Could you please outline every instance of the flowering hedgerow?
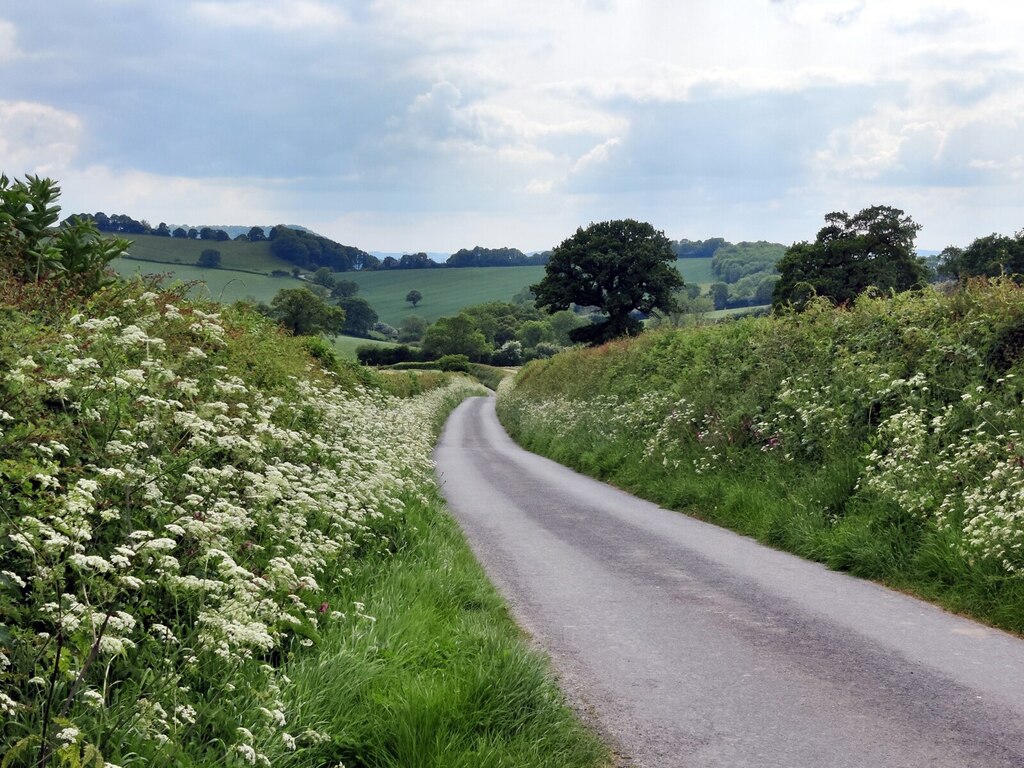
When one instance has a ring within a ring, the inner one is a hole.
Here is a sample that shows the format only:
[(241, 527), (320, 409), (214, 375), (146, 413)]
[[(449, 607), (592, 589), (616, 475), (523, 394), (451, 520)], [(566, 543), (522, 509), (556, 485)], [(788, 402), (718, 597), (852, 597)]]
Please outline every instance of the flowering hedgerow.
[(18, 317), (7, 318), (10, 342), (0, 349), (0, 729), (0, 747), (13, 765), (96, 761), (101, 753), (111, 764), (153, 760), (269, 764), (272, 756), (323, 737), (293, 725), (282, 702), (278, 663), (286, 650), (314, 644), (325, 622), (369, 620), (358, 606), (329, 606), (320, 592), (323, 578), (341, 578), (361, 547), (380, 545), (386, 524), (432, 481), (432, 426), (439, 408), (470, 383), (464, 379), (406, 400), (313, 366), (289, 370), (272, 352), (281, 337), (256, 315), (189, 304), (170, 294), (121, 285), (97, 295), (90, 314), (76, 313), (55, 327), (26, 330)]
[(532, 447), (581, 458), (604, 473), (628, 466), (631, 472), (650, 476), (734, 474), (749, 471), (796, 478), (833, 475), (830, 504), (821, 503), (811, 483), (783, 488), (792, 509), (804, 515), (818, 511), (823, 527), (837, 524), (846, 509), (887, 509), (887, 521), (951, 534), (943, 539), (971, 566), (983, 563), (1010, 579), (1024, 576), (1024, 395), (1020, 376), (1024, 363), (1024, 288), (1009, 280), (885, 297), (862, 297), (854, 307), (838, 309), (819, 302), (803, 313), (745, 320), (720, 326), (645, 334), (637, 339), (530, 364), (516, 381), (499, 389), (499, 413), (509, 430)]

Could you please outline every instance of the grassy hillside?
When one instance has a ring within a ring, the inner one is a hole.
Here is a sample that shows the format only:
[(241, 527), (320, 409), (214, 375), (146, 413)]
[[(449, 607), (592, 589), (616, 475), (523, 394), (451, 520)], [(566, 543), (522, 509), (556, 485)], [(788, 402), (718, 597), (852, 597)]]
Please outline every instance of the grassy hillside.
[(162, 262), (174, 265), (194, 265), (204, 249), (212, 249), (220, 251), (222, 259), (222, 268), (227, 269), (261, 272), (267, 274), (276, 269), (290, 271), (294, 265), (271, 255), (269, 242), (227, 241), (207, 241), (162, 237), (150, 235), (130, 235), (132, 243), (128, 251), (129, 257), (155, 262)]
[(906, 589), (1014, 631), (1024, 632), (1024, 442), (1024, 289), (1009, 281), (990, 285), (979, 282), (947, 294), (932, 290), (888, 298), (861, 298), (851, 310), (836, 310), (823, 301), (802, 314), (746, 319), (701, 328), (651, 332), (640, 337), (531, 363), (499, 395), (499, 414), (512, 435), (525, 446), (662, 503), (757, 537), (768, 544)]
[(339, 336), (332, 338), (327, 338), (326, 340), (338, 356), (344, 359), (351, 360), (357, 360), (356, 351), (358, 347), (368, 345), (390, 347), (399, 345), (394, 343), (372, 339), (367, 339), (348, 336)]
[[(366, 299), (377, 312), (382, 321), (397, 327), (405, 316), (414, 314), (431, 321), (443, 316), (453, 316), (464, 307), (496, 300), (509, 300), (524, 287), (543, 279), (543, 267), (508, 267), (423, 270), (401, 270), (339, 273), (339, 277), (357, 282), (360, 286), (359, 296)], [(192, 295), (226, 303), (247, 298), (269, 303), (279, 289), (299, 285), (293, 278), (278, 278), (223, 269), (217, 270), (201, 269), (195, 266), (171, 264), (163, 265), (118, 258), (111, 266), (123, 276), (169, 272), (174, 279), (186, 282), (197, 281), (201, 283), (192, 290)], [(423, 300), (415, 310), (404, 300), (407, 293), (415, 288), (423, 294)]]
[[(492, 301), (507, 301), (526, 286), (540, 281), (544, 274), (544, 267), (493, 267), (479, 268), (378, 271), (363, 273), (342, 273), (339, 277), (353, 280), (360, 285), (359, 296), (367, 299), (384, 321), (396, 326), (408, 315), (417, 315), (431, 321), (443, 316), (454, 316), (464, 307)], [(405, 295), (412, 289), (420, 291), (424, 298), (414, 310), (405, 300)]]
[(712, 258), (689, 258), (685, 259), (678, 259), (673, 263), (683, 277), (686, 284), (697, 284), (705, 288), (718, 280), (712, 270)]

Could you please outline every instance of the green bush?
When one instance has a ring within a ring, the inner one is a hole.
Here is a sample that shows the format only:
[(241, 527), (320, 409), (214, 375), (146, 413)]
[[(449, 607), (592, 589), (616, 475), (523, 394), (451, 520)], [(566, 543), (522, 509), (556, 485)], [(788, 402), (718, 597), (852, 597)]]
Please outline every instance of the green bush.
[(456, 354), (450, 354), (440, 357), (435, 363), (438, 368), (443, 371), (456, 372), (469, 372), (470, 368), (470, 363), (469, 359), (466, 355)]

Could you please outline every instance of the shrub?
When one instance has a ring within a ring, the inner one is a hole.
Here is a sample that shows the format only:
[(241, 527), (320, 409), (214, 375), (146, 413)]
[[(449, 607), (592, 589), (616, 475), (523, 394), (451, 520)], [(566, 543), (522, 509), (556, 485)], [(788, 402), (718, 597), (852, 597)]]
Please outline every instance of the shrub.
[(459, 354), (451, 354), (443, 356), (436, 361), (436, 367), (443, 371), (456, 372), (469, 372), (470, 368), (470, 361), (468, 356)]

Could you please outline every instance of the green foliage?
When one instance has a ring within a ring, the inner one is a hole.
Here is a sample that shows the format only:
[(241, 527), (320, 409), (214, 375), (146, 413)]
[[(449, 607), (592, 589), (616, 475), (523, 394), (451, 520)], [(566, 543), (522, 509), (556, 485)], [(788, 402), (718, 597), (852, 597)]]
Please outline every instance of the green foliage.
[(1002, 236), (994, 233), (984, 237), (977, 238), (965, 249), (949, 247), (940, 254), (939, 274), (960, 279), (966, 279), (973, 276), (997, 277), (1004, 275), (1020, 276), (1024, 273), (1024, 229), (1012, 237)]
[(443, 356), (436, 360), (436, 365), (439, 370), (451, 372), (470, 372), (470, 363), (469, 359), (466, 355), (456, 354), (450, 354)]
[(427, 329), (422, 344), (423, 353), (429, 358), (439, 358), (446, 355), (464, 355), (475, 363), (488, 361), (492, 350), (483, 333), (475, 327), (473, 321), (465, 315), (459, 315), (451, 318), (441, 318)]
[(366, 300), (360, 297), (339, 298), (337, 304), (345, 313), (343, 332), (354, 336), (367, 337), (373, 325), (378, 322), (377, 314)]
[(422, 340), (428, 326), (427, 321), (420, 316), (410, 315), (403, 319), (399, 327), (399, 333), (398, 340), (401, 342), (417, 342)]
[(355, 281), (343, 279), (341, 280), (335, 280), (331, 288), (331, 297), (336, 299), (341, 298), (347, 298), (354, 297), (359, 291), (359, 285)]
[(652, 498), (825, 563), (910, 590), (1016, 631), (1024, 630), (1024, 530), (1018, 511), (1024, 506), (1024, 456), (1018, 437), (1024, 430), (1024, 289), (1009, 279), (990, 283), (975, 281), (949, 292), (930, 289), (887, 297), (861, 296), (848, 308), (835, 308), (825, 299), (811, 300), (803, 310), (709, 326), (653, 332), (594, 350), (576, 350), (525, 366), (511, 389), (499, 390), (499, 415), (514, 437), (527, 447)]
[(203, 268), (220, 269), (222, 258), (220, 251), (213, 249), (204, 249), (200, 255), (196, 262), (196, 266)]
[(513, 248), (485, 248), (477, 246), (472, 249), (461, 249), (449, 257), (446, 261), (446, 266), (458, 268), (477, 267), (499, 267), (545, 265), (550, 253), (537, 254), (532, 256), (527, 256), (520, 250)]
[(388, 366), (406, 362), (419, 361), (422, 356), (420, 352), (407, 345), (401, 344), (388, 346), (374, 345), (361, 345), (356, 350), (356, 354), (360, 363), (369, 366)]
[(328, 267), (320, 267), (311, 276), (311, 282), (315, 284), (326, 288), (333, 293), (336, 283), (333, 271)]
[(730, 284), (738, 283), (742, 278), (759, 273), (776, 274), (776, 265), (785, 254), (786, 248), (781, 244), (760, 241), (756, 242), (743, 242), (736, 244), (727, 244), (717, 250), (712, 259), (712, 271), (723, 282)]
[(454, 522), (433, 493), (424, 501), (409, 501), (403, 526), (395, 531), (394, 546), (365, 558), (349, 577), (331, 583), (330, 605), (349, 606), (358, 601), (363, 613), (374, 618), (325, 632), (318, 656), (298, 659), (286, 669), (295, 686), (288, 693), (290, 710), (300, 711), (330, 737), (306, 752), (275, 764), (288, 768), (301, 765), (389, 766), (515, 766), (519, 768), (598, 768), (611, 764), (603, 746), (577, 722), (539, 654), (526, 649), (499, 596), (487, 581)]
[(700, 240), (694, 241), (683, 239), (672, 243), (672, 249), (678, 259), (711, 259), (717, 252), (722, 247), (729, 245), (722, 237), (716, 237), (703, 241)]
[(711, 298), (714, 309), (719, 310), (726, 308), (729, 298), (729, 287), (725, 283), (720, 282), (710, 285), (707, 295)]
[(367, 618), (357, 610), (329, 611), (318, 582), (337, 583), (365, 552), (384, 550), (402, 535), (403, 493), (416, 498), (432, 487), (431, 449), (438, 419), (470, 386), (452, 377), (417, 377), (419, 397), (400, 400), (388, 393), (409, 390), (409, 377), (387, 377), (336, 359), (321, 338), (293, 339), (245, 305), (219, 307), (181, 301), (181, 292), (119, 282), (39, 311), (40, 286), (4, 280), (0, 330), (0, 689), (0, 749), (5, 765), (167, 764), (184, 766), (305, 760), (315, 746), (333, 739), (283, 700), (290, 683), (280, 672), (284, 661), (315, 653), (328, 625), (343, 623), (348, 636)]
[(773, 305), (778, 307), (788, 303), (802, 309), (813, 296), (825, 297), (837, 304), (850, 303), (871, 286), (883, 291), (903, 291), (923, 285), (928, 273), (915, 253), (914, 242), (920, 226), (901, 210), (887, 206), (872, 206), (852, 216), (844, 212), (833, 212), (825, 216), (826, 225), (818, 233), (814, 243), (801, 242), (789, 247), (777, 267), (781, 277), (773, 291)]
[(286, 329), (296, 335), (333, 334), (341, 333), (344, 328), (346, 318), (344, 309), (327, 304), (322, 298), (304, 286), (297, 288), (280, 289), (271, 302), (272, 316)]
[(415, 289), (408, 292), (405, 297), (405, 301), (411, 304), (415, 308), (422, 299), (423, 297), (421, 292)]
[(642, 327), (631, 315), (634, 310), (646, 314), (657, 308), (665, 309), (671, 306), (673, 292), (683, 284), (681, 276), (672, 267), (675, 257), (668, 239), (649, 224), (626, 219), (592, 224), (586, 229), (581, 228), (553, 250), (542, 281), (530, 287), (536, 295), (536, 306), (559, 310), (568, 309), (571, 305), (594, 306), (609, 317), (605, 323), (576, 329), (572, 335), (573, 340), (600, 343), (622, 335), (635, 335)]
[(127, 240), (101, 237), (94, 223), (86, 219), (73, 218), (58, 229), (54, 229), (61, 208), (56, 204), (61, 188), (53, 180), (30, 175), (22, 181), (0, 174), (0, 270), (9, 272), (23, 279), (37, 282), (49, 279), (58, 280), (86, 293), (94, 292), (108, 282), (107, 271), (108, 264), (123, 253), (129, 245)]
[(334, 272), (345, 272), (353, 270), (374, 269), (379, 265), (379, 261), (373, 256), (355, 247), (341, 244), (316, 234), (283, 226), (275, 226), (269, 234), (270, 248), (274, 256), (304, 269), (314, 270), (325, 267)]

